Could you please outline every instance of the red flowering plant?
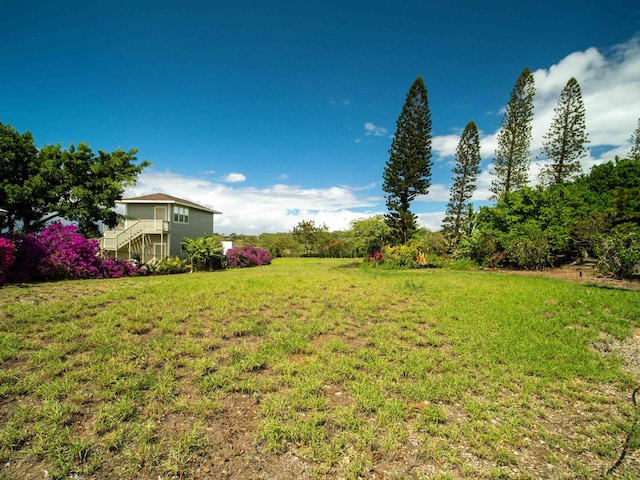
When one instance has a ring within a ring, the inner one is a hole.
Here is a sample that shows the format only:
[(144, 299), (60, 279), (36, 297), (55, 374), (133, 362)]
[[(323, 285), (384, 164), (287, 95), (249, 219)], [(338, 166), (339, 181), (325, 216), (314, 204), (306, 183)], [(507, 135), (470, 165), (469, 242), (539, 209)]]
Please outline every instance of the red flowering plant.
[(377, 250), (373, 255), (371, 254), (368, 255), (368, 263), (375, 262), (376, 267), (385, 259), (381, 250)]

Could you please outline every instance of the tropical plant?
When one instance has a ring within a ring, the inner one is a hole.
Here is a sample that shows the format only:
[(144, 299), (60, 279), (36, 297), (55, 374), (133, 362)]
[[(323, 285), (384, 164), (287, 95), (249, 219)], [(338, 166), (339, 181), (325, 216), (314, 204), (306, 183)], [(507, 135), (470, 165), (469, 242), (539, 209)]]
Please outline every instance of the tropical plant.
[(182, 244), (184, 249), (187, 254), (188, 260), (191, 266), (191, 271), (209, 271), (223, 268), (224, 250), (222, 243), (219, 237), (211, 236), (202, 236), (195, 239), (191, 238), (184, 238)]
[(159, 260), (154, 259), (146, 263), (143, 267), (149, 275), (163, 275), (185, 273), (191, 271), (191, 266), (188, 260), (177, 257), (166, 257), (165, 259)]

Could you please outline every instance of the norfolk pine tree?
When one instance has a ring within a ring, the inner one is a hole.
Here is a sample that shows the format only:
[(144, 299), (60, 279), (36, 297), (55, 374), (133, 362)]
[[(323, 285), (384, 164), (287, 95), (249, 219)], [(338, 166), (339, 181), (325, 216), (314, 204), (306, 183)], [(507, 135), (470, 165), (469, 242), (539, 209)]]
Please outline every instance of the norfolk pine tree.
[(391, 230), (393, 238), (400, 243), (405, 244), (417, 229), (416, 217), (409, 209), (411, 201), (417, 196), (427, 194), (430, 186), (431, 168), (431, 119), (426, 89), (422, 79), (419, 75), (412, 85), (407, 95), (406, 100), (396, 124), (397, 128), (389, 151), (390, 157), (386, 164), (383, 176), (383, 190), (386, 194), (386, 203), (389, 213), (385, 215), (385, 220)]
[(550, 128), (543, 141), (542, 153), (551, 163), (545, 166), (540, 174), (540, 179), (546, 184), (554, 185), (563, 183), (577, 176), (581, 171), (580, 159), (587, 153), (586, 143), (588, 143), (585, 124), (585, 110), (580, 87), (576, 79), (572, 77), (563, 89), (554, 112), (554, 116)]
[(527, 66), (518, 78), (510, 96), (497, 138), (497, 148), (495, 154), (492, 187), (493, 199), (499, 199), (520, 188), (528, 183), (528, 172), (530, 164), (530, 148), (533, 113), (533, 98), (535, 94), (534, 76)]
[(442, 227), (445, 234), (450, 240), (451, 247), (455, 247), (463, 233), (465, 225), (469, 224), (471, 211), (469, 202), (476, 188), (475, 182), (480, 171), (479, 167), (481, 159), (480, 152), (479, 133), (475, 123), (472, 119), (464, 129), (455, 153), (456, 164), (453, 170), (455, 177), (450, 193), (450, 198)]
[(638, 119), (638, 125), (631, 137), (632, 146), (628, 156), (630, 159), (640, 161), (640, 119)]

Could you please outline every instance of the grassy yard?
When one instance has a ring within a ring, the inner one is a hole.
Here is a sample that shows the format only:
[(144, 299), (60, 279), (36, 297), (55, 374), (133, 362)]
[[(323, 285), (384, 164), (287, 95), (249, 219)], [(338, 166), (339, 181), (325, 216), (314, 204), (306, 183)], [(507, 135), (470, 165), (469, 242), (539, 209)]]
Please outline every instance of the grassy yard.
[(159, 478), (259, 479), (576, 478), (602, 477), (618, 459), (630, 431), (626, 455), (611, 478), (640, 478), (640, 426), (635, 426), (639, 408), (629, 398), (639, 379), (623, 368), (623, 356), (605, 346), (639, 334), (640, 293), (536, 277), (437, 269), (404, 271), (363, 270), (343, 267), (344, 260), (278, 259), (269, 267), (185, 275), (11, 286), (0, 289), (0, 479), (71, 478), (76, 479)]

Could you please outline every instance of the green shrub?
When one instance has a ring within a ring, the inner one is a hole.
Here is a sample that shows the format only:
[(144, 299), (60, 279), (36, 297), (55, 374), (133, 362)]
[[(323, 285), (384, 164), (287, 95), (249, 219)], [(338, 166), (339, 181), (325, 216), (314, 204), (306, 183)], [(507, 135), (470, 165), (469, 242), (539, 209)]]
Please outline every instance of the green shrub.
[(620, 278), (630, 278), (638, 274), (638, 267), (640, 264), (640, 233), (637, 231), (625, 234), (618, 232), (602, 237), (596, 246), (596, 254), (598, 258), (598, 262), (595, 267), (601, 274), (610, 275)]
[(190, 272), (190, 266), (189, 262), (178, 257), (168, 257), (160, 261), (154, 259), (144, 265), (150, 275), (164, 275)]
[(446, 269), (451, 270), (467, 271), (468, 270), (475, 270), (478, 268), (478, 264), (472, 260), (468, 258), (462, 257), (446, 263), (443, 265)]
[(544, 233), (538, 230), (533, 230), (527, 233), (519, 233), (515, 235), (509, 235), (504, 241), (504, 246), (507, 260), (512, 264), (520, 268), (527, 270), (540, 270), (552, 266), (554, 257), (550, 242)]
[(187, 254), (192, 271), (205, 271), (218, 270), (225, 267), (225, 260), (224, 249), (221, 240), (217, 237), (203, 236), (196, 239), (188, 238), (184, 238), (182, 244)]
[(383, 257), (381, 264), (386, 268), (396, 269), (399, 268), (414, 268), (417, 264), (416, 258), (417, 259), (419, 251), (415, 245), (407, 244), (408, 245), (394, 246), (395, 247), (388, 246), (384, 247), (381, 252)]
[(444, 258), (426, 249), (424, 245), (416, 241), (411, 241), (406, 244), (398, 246), (386, 246), (372, 255), (369, 255), (365, 265), (368, 267), (378, 267), (390, 269), (423, 268), (427, 268), (442, 267), (446, 261)]
[(477, 230), (471, 236), (462, 238), (459, 244), (459, 251), (461, 255), (480, 265), (492, 268), (498, 266), (504, 258), (504, 252), (502, 246), (499, 241), (497, 233), (490, 231), (483, 231)]

